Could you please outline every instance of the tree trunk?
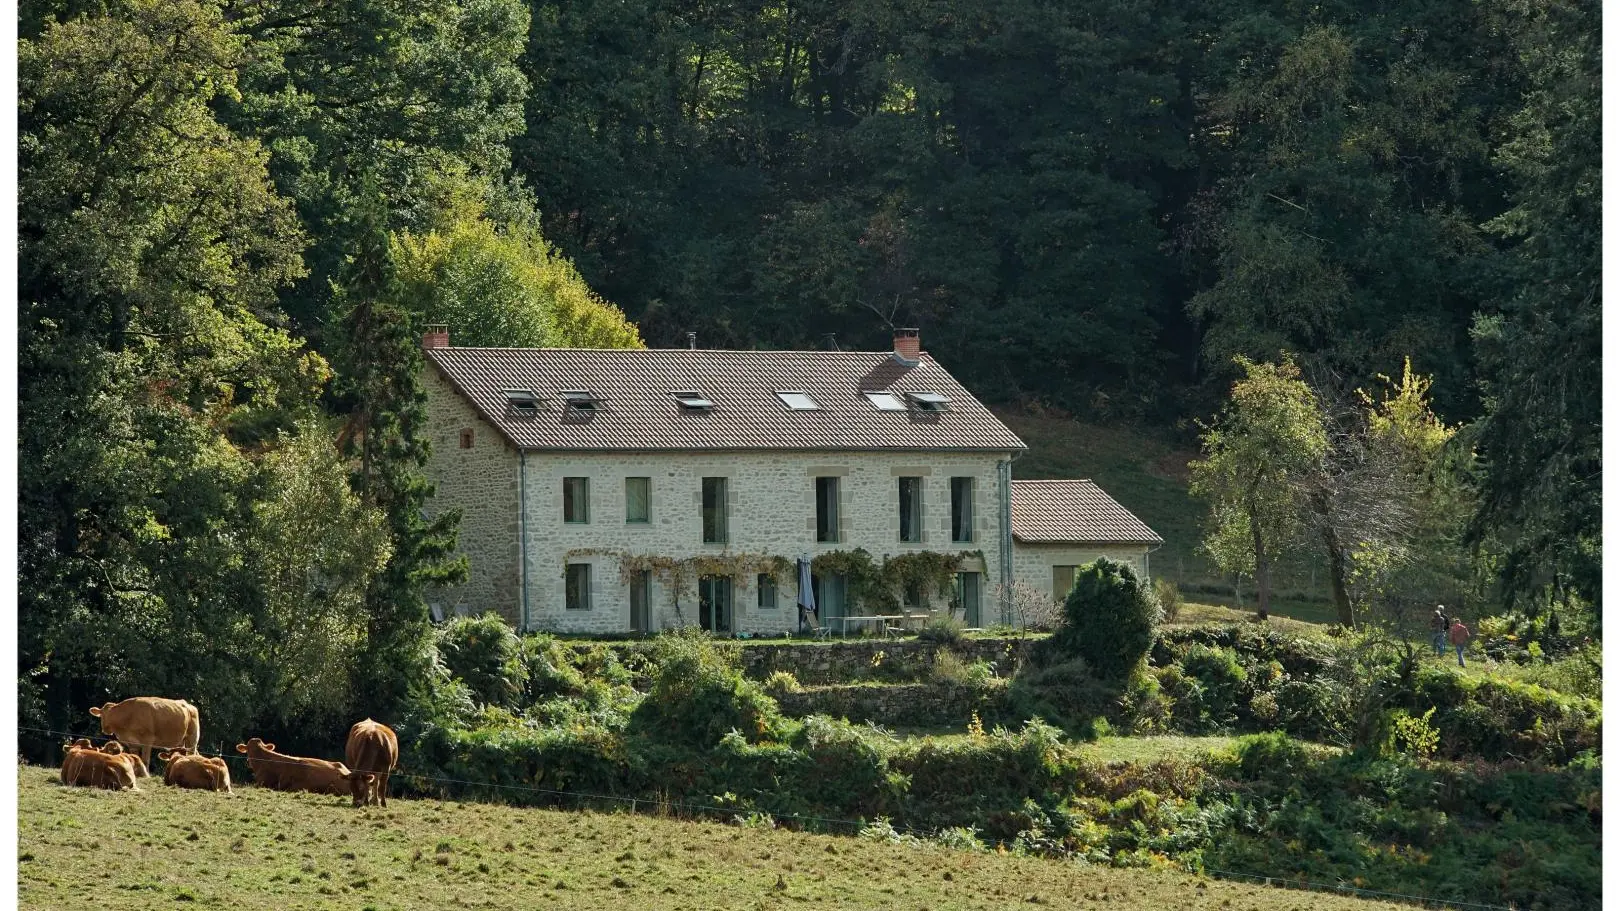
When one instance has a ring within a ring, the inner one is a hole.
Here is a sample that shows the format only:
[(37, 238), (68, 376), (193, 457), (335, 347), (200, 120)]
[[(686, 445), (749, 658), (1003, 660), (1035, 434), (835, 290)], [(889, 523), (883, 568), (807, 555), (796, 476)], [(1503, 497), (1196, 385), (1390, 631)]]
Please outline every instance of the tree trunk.
[(1323, 537), (1328, 557), (1332, 594), (1339, 624), (1348, 630), (1354, 628), (1355, 622), (1353, 607), (1348, 596), (1345, 571), (1346, 557), (1343, 549), (1331, 524), (1323, 524)]
[(1266, 549), (1257, 514), (1252, 508), (1249, 515), (1255, 558), (1255, 574), (1257, 589), (1257, 618), (1263, 621), (1267, 620), (1269, 615), (1270, 587), (1270, 573), (1269, 556)]

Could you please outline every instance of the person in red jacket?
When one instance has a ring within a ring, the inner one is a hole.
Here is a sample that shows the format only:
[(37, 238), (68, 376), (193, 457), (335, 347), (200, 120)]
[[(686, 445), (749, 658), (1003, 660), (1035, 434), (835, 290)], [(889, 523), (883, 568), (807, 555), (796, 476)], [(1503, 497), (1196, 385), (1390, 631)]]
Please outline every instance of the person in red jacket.
[(1465, 666), (1464, 659), (1464, 649), (1471, 636), (1470, 631), (1460, 620), (1454, 617), (1448, 635), (1449, 641), (1455, 647), (1459, 666)]

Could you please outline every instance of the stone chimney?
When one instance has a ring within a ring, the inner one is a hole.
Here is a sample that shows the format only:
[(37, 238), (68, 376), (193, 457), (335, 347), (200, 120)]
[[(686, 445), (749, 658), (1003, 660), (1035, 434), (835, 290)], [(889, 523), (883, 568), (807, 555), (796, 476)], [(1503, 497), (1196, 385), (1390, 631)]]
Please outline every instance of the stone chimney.
[(422, 345), (423, 349), (450, 347), (450, 339), (447, 324), (430, 324), (426, 327), (426, 331), (422, 337)]
[(915, 328), (896, 328), (894, 332), (893, 351), (895, 358), (906, 364), (914, 365), (918, 362), (921, 351), (920, 344), (919, 330)]

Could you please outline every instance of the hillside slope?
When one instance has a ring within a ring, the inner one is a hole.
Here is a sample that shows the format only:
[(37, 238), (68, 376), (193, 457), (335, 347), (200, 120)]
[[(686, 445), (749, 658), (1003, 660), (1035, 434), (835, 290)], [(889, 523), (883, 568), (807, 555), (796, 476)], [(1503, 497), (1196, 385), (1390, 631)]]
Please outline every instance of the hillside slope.
[(49, 769), (25, 765), (19, 769), (18, 839), (20, 906), (59, 909), (218, 907), (376, 909), (637, 907), (638, 911), (685, 908), (897, 907), (943, 909), (1050, 907), (1151, 911), (1172, 908), (1271, 911), (1306, 908), (1351, 911), (1393, 911), (1404, 906), (1209, 880), (1168, 872), (1115, 870), (1013, 856), (639, 816), (508, 808), (494, 805), (398, 799), (387, 809), (351, 810), (347, 798), (277, 793), (241, 785), (232, 796), (173, 789), (151, 780), (138, 792), (104, 792), (60, 787)]

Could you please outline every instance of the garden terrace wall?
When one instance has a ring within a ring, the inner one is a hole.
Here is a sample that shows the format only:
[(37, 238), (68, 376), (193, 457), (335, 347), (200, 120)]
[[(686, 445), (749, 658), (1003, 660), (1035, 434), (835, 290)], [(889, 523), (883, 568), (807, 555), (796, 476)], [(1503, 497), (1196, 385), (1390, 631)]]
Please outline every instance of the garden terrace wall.
[[(830, 643), (805, 643), (745, 644), (742, 648), (742, 669), (746, 677), (762, 681), (777, 671), (790, 672), (802, 685), (815, 686), (877, 680), (891, 682), (925, 680), (930, 677), (935, 655), (942, 645), (915, 639), (895, 640), (873, 639)], [(949, 648), (967, 663), (982, 661), (991, 664), (997, 676), (1006, 677), (1012, 674), (1022, 641), (1014, 638), (965, 639)]]
[(796, 693), (780, 693), (775, 696), (783, 713), (791, 718), (822, 714), (859, 724), (868, 722), (888, 727), (906, 728), (961, 727), (968, 724), (974, 711), (985, 713), (1002, 694), (1003, 686), (978, 687), (946, 683), (910, 683), (906, 684), (858, 684), (812, 687)]

